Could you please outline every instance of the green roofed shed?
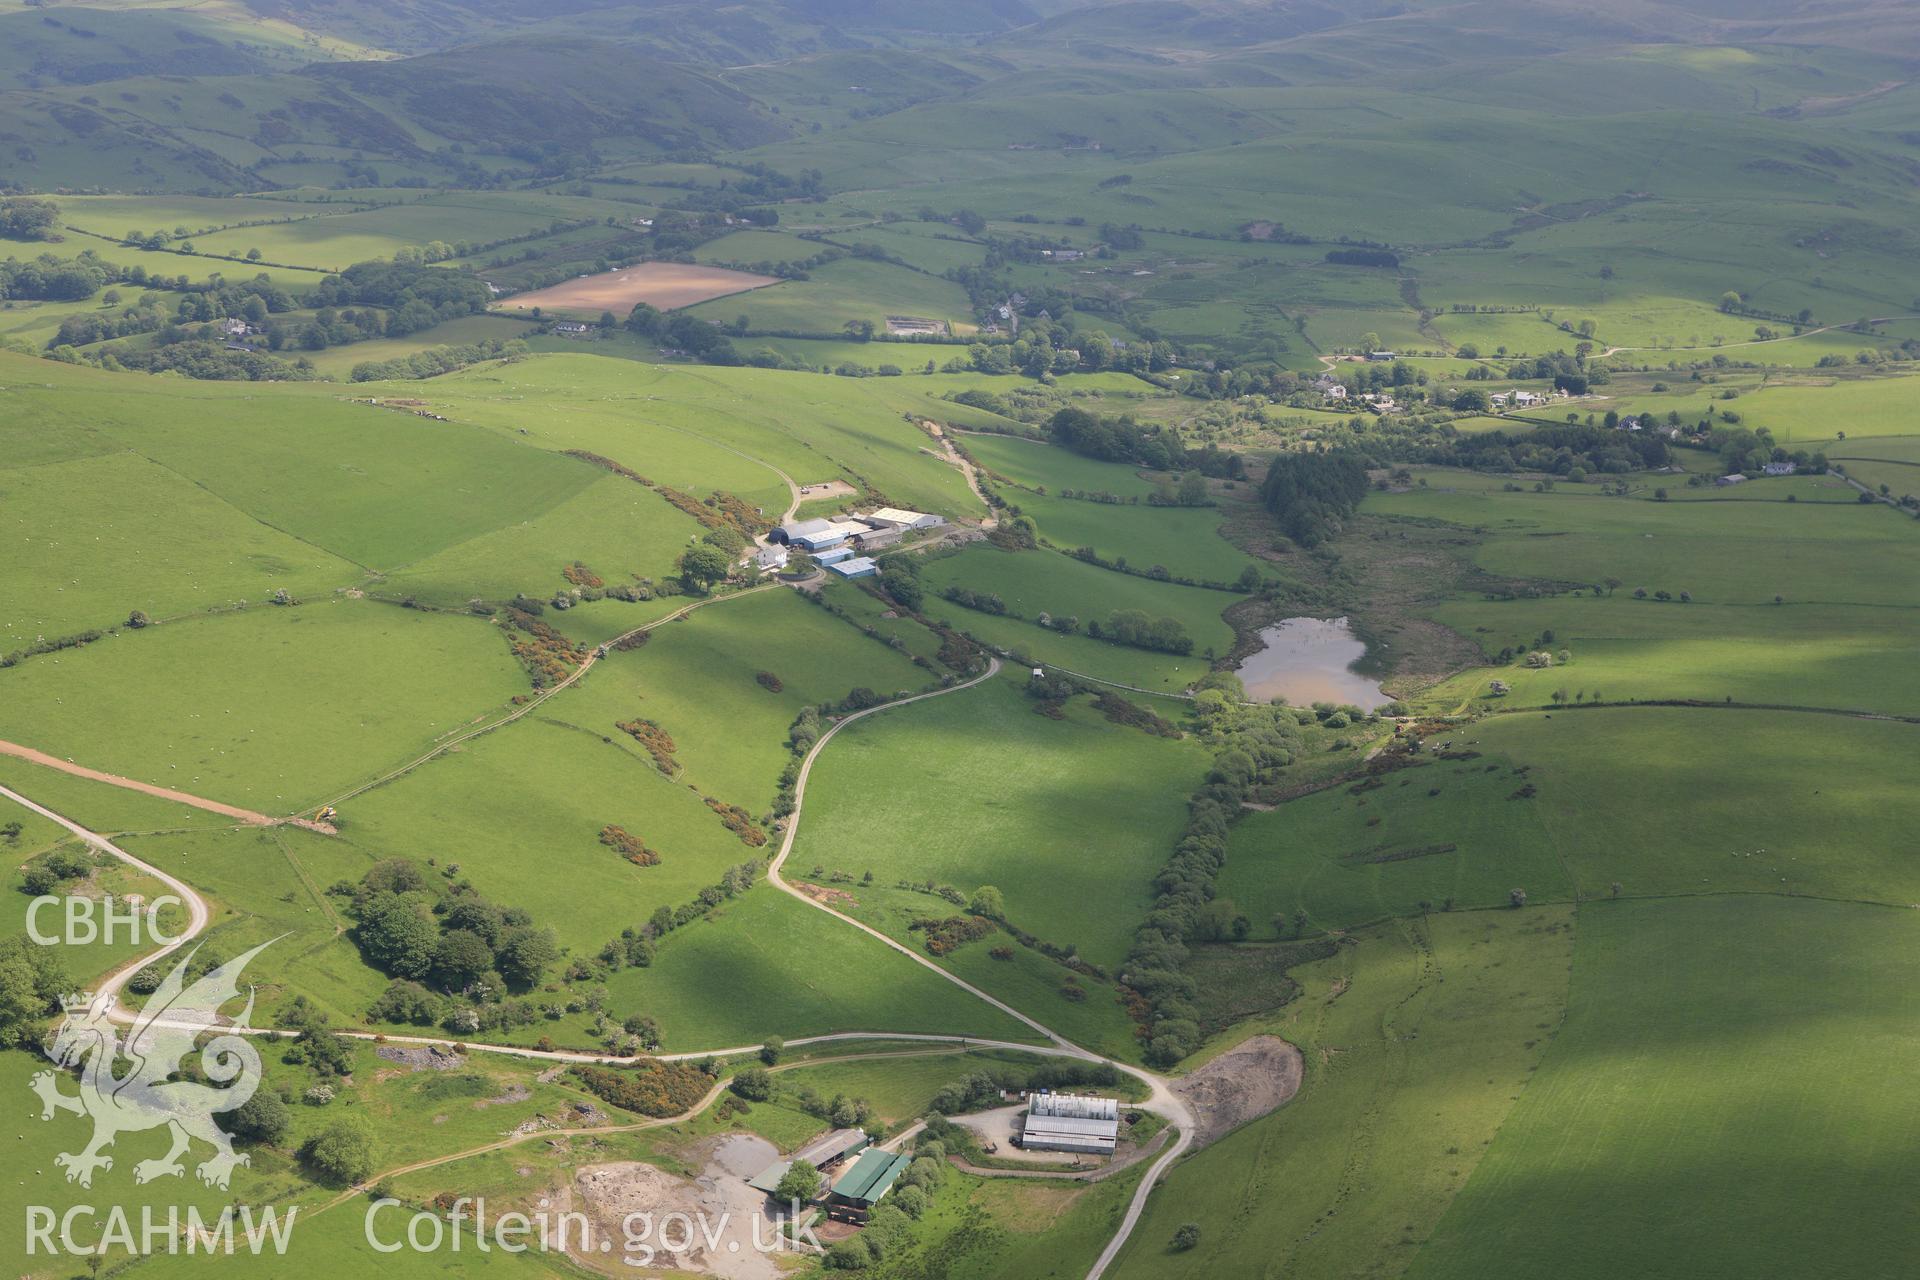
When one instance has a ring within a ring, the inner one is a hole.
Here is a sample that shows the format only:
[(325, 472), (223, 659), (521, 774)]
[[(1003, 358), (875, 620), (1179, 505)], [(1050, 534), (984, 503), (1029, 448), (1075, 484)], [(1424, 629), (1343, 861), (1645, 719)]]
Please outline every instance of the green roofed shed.
[(780, 1181), (791, 1167), (792, 1162), (784, 1159), (774, 1161), (747, 1182), (749, 1186), (769, 1196), (773, 1195)]
[(832, 1196), (835, 1200), (860, 1209), (869, 1209), (883, 1198), (912, 1161), (907, 1154), (892, 1154), (876, 1148), (865, 1152), (833, 1185)]

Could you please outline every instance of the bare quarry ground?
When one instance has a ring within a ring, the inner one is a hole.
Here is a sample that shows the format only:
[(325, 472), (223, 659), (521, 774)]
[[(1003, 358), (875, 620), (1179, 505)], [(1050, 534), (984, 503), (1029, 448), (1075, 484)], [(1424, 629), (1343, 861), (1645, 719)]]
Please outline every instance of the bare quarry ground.
[(1172, 1086), (1195, 1112), (1195, 1149), (1207, 1146), (1242, 1125), (1267, 1114), (1288, 1102), (1299, 1089), (1303, 1076), (1303, 1057), (1297, 1048), (1279, 1037), (1262, 1035), (1250, 1039), (1214, 1059)]
[(592, 1226), (586, 1248), (569, 1248), (575, 1260), (595, 1270), (615, 1275), (680, 1271), (720, 1276), (732, 1280), (775, 1280), (785, 1272), (779, 1261), (786, 1255), (756, 1249), (755, 1234), (764, 1245), (776, 1236), (764, 1197), (743, 1181), (778, 1156), (777, 1147), (754, 1135), (734, 1134), (697, 1144), (687, 1155), (689, 1162), (702, 1162), (702, 1173), (691, 1180), (645, 1162), (629, 1161), (582, 1166), (568, 1185), (561, 1208), (585, 1213)]

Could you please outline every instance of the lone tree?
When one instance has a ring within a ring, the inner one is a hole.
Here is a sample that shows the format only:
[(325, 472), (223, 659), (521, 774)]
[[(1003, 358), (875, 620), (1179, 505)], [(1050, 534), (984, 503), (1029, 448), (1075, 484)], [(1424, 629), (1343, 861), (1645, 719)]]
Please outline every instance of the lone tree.
[(782, 1176), (776, 1186), (774, 1196), (777, 1201), (809, 1203), (818, 1195), (822, 1182), (822, 1177), (815, 1165), (805, 1159), (794, 1162)]
[(1527, 901), (1527, 895), (1524, 889), (1515, 888), (1510, 891), (1509, 900), (1510, 906), (1517, 909), (1524, 906)]
[(1189, 1251), (1198, 1245), (1201, 1235), (1201, 1229), (1198, 1224), (1190, 1222), (1184, 1224), (1177, 1229), (1172, 1239), (1172, 1249), (1182, 1252)]
[(352, 1185), (362, 1182), (372, 1174), (374, 1166), (371, 1136), (366, 1124), (356, 1116), (340, 1119), (303, 1145), (301, 1155), (313, 1170), (325, 1181), (338, 1185)]
[(1003, 895), (997, 887), (990, 885), (982, 885), (977, 888), (970, 900), (968, 906), (969, 911), (975, 914), (997, 919), (1004, 918), (1005, 909)]
[(764, 1101), (770, 1098), (773, 1092), (773, 1083), (770, 1073), (760, 1067), (752, 1067), (741, 1071), (731, 1081), (729, 1087), (738, 1096), (749, 1101)]
[(285, 1137), (292, 1125), (288, 1110), (278, 1095), (263, 1089), (257, 1091), (240, 1107), (230, 1114), (223, 1126), (239, 1138), (270, 1144), (277, 1143)]
[(725, 553), (718, 548), (710, 545), (698, 545), (687, 550), (680, 558), (679, 565), (683, 581), (690, 587), (706, 590), (716, 583), (726, 578), (732, 567)]
[(768, 1038), (763, 1044), (759, 1052), (759, 1056), (762, 1062), (768, 1066), (777, 1064), (784, 1050), (784, 1040), (778, 1036)]

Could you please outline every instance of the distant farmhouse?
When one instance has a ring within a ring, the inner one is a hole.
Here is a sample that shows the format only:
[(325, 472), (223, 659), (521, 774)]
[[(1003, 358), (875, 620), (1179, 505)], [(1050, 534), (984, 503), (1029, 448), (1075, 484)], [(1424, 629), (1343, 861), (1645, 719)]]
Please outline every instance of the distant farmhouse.
[(1116, 1146), (1119, 1123), (1118, 1103), (1115, 1099), (1081, 1095), (1041, 1093), (1031, 1096), (1020, 1145), (1027, 1150), (1050, 1150), (1111, 1156)]
[(1769, 462), (1763, 467), (1764, 474), (1768, 476), (1789, 476), (1795, 474), (1797, 467), (1793, 461), (1783, 461), (1781, 462)]
[(755, 565), (762, 572), (786, 565), (790, 546), (811, 553), (817, 562), (843, 578), (859, 578), (877, 575), (878, 569), (870, 554), (899, 543), (907, 532), (939, 528), (947, 522), (940, 516), (884, 506), (874, 512), (850, 518), (831, 519), (821, 518), (778, 525), (767, 536), (769, 546), (755, 555)]

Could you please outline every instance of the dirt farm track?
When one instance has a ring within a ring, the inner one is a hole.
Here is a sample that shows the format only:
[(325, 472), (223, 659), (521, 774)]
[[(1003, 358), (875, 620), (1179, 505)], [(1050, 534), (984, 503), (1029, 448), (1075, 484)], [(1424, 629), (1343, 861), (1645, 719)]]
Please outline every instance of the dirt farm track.
[(642, 301), (664, 311), (779, 283), (778, 278), (694, 264), (652, 262), (618, 270), (591, 275), (503, 299), (496, 308), (503, 311), (525, 311), (537, 306), (546, 311), (597, 315), (608, 310), (621, 317)]

